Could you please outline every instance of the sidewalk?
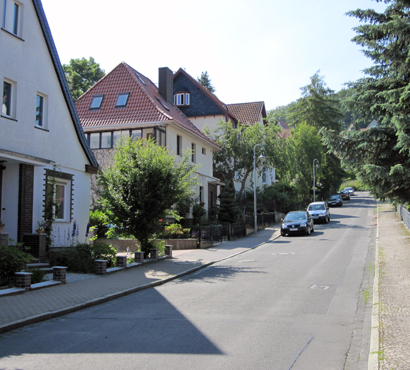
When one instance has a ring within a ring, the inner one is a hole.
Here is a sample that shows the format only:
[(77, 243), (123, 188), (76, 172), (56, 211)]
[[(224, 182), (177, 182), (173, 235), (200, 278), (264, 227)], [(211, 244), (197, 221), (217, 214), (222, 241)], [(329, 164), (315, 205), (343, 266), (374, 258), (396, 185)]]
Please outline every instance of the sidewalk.
[(0, 333), (14, 329), (29, 324), (59, 316), (114, 299), (147, 288), (160, 285), (174, 279), (235, 255), (245, 252), (279, 236), (279, 224), (259, 231), (257, 235), (253, 235), (234, 241), (224, 242), (207, 249), (202, 249), (173, 251), (173, 257), (121, 271), (108, 275), (100, 276), (37, 290), (30, 291), (18, 295), (0, 297)]
[(372, 342), (374, 346), (371, 350), (369, 365), (369, 369), (410, 369), (410, 247), (410, 232), (395, 213), (392, 205), (383, 203), (378, 205), (378, 238), (376, 254), (376, 267), (374, 296), (377, 298), (373, 302)]

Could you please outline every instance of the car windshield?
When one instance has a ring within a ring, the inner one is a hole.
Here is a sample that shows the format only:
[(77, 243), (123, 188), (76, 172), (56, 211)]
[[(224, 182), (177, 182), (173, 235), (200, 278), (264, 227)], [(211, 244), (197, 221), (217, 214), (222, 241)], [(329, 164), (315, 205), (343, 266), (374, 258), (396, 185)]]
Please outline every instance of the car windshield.
[(347, 190), (352, 190), (352, 188), (351, 187), (348, 187), (344, 189), (346, 190), (349, 191)]
[(339, 196), (337, 195), (333, 195), (335, 196), (331, 196), (330, 199), (335, 199), (335, 200), (339, 199)]
[(325, 205), (323, 204), (314, 204), (309, 206), (309, 211), (324, 210), (325, 210)]
[(301, 213), (291, 213), (287, 214), (284, 220), (287, 221), (294, 221), (305, 220), (307, 218), (305, 213), (303, 212), (299, 212)]

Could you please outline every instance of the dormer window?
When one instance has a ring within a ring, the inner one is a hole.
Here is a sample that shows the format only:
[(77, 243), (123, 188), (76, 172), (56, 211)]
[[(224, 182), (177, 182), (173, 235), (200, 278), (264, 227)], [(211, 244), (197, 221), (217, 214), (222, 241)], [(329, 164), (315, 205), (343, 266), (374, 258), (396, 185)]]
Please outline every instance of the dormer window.
[(175, 93), (174, 96), (174, 105), (181, 106), (189, 106), (190, 104), (190, 93)]
[(104, 96), (105, 95), (95, 95), (93, 98), (89, 109), (100, 109)]
[(118, 96), (117, 101), (115, 107), (124, 107), (128, 104), (127, 103), (129, 97), (129, 93), (120, 93)]

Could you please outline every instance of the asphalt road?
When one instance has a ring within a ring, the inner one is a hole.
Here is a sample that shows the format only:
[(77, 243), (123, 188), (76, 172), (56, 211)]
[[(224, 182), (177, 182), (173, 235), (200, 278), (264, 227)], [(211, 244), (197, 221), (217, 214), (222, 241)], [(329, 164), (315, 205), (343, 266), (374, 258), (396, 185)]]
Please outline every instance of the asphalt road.
[(340, 208), (331, 208), (331, 222), (326, 225), (315, 225), (315, 231), (311, 236), (281, 237), (270, 243), (159, 287), (150, 289), (56, 319), (26, 327), (0, 336), (0, 369), (178, 369), (242, 369), (319, 370), (344, 369), (349, 353), (362, 350), (363, 345), (356, 341), (359, 332), (360, 341), (366, 343), (366, 334), (362, 337), (360, 333), (370, 333), (370, 324), (357, 319), (364, 293), (362, 283), (366, 275), (366, 267), (372, 252), (374, 200), (364, 195), (357, 195)]

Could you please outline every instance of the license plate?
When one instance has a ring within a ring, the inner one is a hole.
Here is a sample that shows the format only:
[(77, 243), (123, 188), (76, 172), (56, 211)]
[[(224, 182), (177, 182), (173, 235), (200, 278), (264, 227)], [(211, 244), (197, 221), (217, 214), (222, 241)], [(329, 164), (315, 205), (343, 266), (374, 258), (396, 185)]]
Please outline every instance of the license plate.
[(288, 230), (293, 231), (298, 231), (298, 228), (291, 228)]
[(318, 219), (320, 217), (318, 216), (313, 216), (313, 219)]

